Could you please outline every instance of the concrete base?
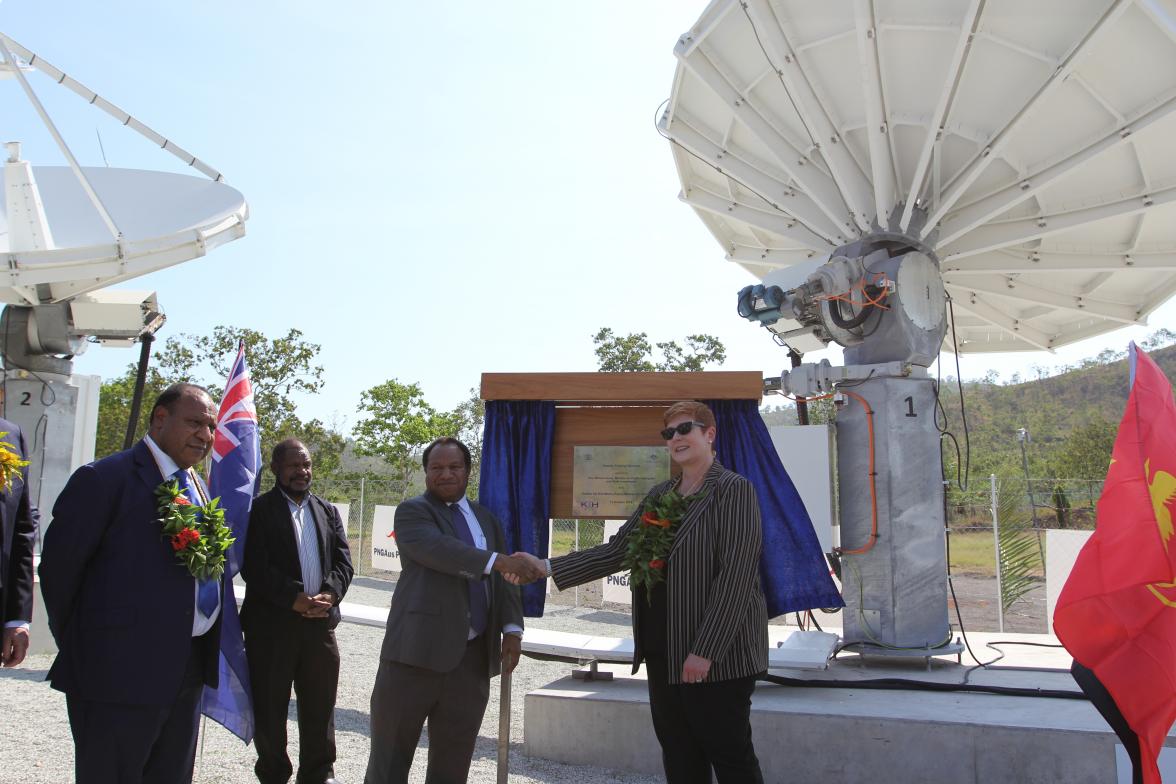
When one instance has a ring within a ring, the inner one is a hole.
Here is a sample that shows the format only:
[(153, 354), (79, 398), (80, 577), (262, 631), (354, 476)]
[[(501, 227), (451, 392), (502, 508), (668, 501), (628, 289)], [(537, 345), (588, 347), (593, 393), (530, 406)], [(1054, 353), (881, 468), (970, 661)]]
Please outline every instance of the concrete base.
[[(761, 683), (754, 694), (752, 720), (754, 739), (766, 781), (868, 783), (890, 780), (913, 784), (1024, 782), (1035, 784), (1103, 784), (1116, 781), (1116, 738), (1089, 702), (1080, 700), (1009, 696), (980, 693), (821, 687), (785, 687)], [(660, 750), (651, 726), (644, 675), (628, 676), (625, 666), (607, 665), (616, 675), (615, 681), (586, 683), (566, 678), (525, 695), (525, 754), (569, 763), (601, 765), (645, 773), (660, 774)], [(881, 678), (980, 684), (1077, 692), (1065, 653), (1024, 648), (1019, 656), (1005, 646), (1004, 668), (975, 669), (937, 658), (930, 669), (853, 656), (837, 659), (826, 672), (772, 670), (774, 674), (805, 680), (857, 681)], [(1042, 635), (1004, 635), (1000, 639), (1050, 640)], [(1056, 667), (1052, 672), (1015, 670), (1012, 666)], [(969, 636), (976, 651), (983, 649), (975, 634)]]

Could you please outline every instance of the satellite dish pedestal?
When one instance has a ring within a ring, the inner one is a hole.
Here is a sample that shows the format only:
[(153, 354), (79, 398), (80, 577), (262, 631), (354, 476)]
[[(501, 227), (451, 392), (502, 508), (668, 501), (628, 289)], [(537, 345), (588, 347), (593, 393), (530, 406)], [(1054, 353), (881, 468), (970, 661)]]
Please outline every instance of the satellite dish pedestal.
[(763, 285), (746, 287), (739, 295), (739, 312), (749, 320), (774, 323), (785, 315), (813, 332), (845, 345), (846, 366), (802, 364), (768, 381), (771, 388), (800, 397), (832, 396), (837, 405), (836, 430), (842, 546), (839, 550), (844, 601), (843, 640), (865, 646), (872, 652), (925, 656), (956, 652), (948, 620), (943, 489), (941, 478), (939, 435), (935, 425), (935, 389), (926, 369), (937, 354), (946, 330), (943, 287), (935, 257), (896, 236), (879, 236), (841, 246), (802, 280), (793, 275), (767, 276)]

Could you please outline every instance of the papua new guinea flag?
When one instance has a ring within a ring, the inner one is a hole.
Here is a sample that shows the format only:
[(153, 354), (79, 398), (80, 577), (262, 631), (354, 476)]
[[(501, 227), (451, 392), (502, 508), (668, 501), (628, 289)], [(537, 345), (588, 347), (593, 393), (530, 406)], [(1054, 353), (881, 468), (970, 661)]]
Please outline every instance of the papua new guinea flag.
[(1176, 715), (1176, 545), (1173, 541), (1173, 513), (1176, 509), (1176, 405), (1168, 379), (1149, 357), (1133, 344), (1129, 348), (1130, 394), (1118, 432), (1103, 492), (1098, 502), (1096, 530), (1081, 551), (1057, 602), (1053, 621), (1055, 633), (1077, 662), (1094, 671), (1139, 739), (1144, 783), (1160, 783), (1156, 759)]

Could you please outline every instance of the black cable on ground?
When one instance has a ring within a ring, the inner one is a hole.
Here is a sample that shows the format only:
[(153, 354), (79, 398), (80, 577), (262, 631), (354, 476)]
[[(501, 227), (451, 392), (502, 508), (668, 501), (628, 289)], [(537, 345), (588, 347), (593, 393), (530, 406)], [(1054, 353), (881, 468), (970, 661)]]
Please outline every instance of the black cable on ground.
[(942, 692), (964, 692), (987, 693), (1006, 696), (1036, 697), (1065, 699), (1088, 700), (1087, 696), (1080, 691), (1072, 691), (1018, 687), (989, 686), (977, 684), (949, 683), (920, 681), (898, 678), (886, 678), (851, 681), (847, 680), (807, 680), (769, 674), (758, 676), (759, 681), (784, 686), (796, 687), (883, 690), (904, 690)]

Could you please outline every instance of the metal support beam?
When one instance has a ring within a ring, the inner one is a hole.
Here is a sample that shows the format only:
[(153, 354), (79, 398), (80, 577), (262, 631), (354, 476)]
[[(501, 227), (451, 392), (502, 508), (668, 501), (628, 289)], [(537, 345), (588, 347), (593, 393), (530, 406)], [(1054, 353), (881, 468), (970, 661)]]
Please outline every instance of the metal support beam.
[[(135, 118), (15, 41), (0, 33), (0, 40), (12, 51), (20, 55), (30, 67), (36, 68), (54, 81), (69, 89), (90, 104), (95, 106), (125, 126), (135, 131), (186, 164), (196, 169), (216, 182), (224, 181), (221, 173), (176, 144), (153, 130)], [(13, 61), (13, 67), (19, 71), (19, 66)], [(6, 55), (6, 59), (12, 62), (12, 58)]]
[(1133, 270), (1176, 272), (1176, 253), (1148, 254), (1064, 255), (1034, 252), (1030, 254), (1019, 254), (1004, 251), (984, 255), (950, 259), (942, 264), (944, 277), (955, 281), (960, 276), (983, 275), (994, 273), (1011, 274), (1045, 272), (1104, 272), (1108, 273)]
[(687, 204), (723, 217), (729, 217), (770, 232), (793, 241), (805, 248), (828, 249), (828, 243), (805, 227), (796, 220), (775, 210), (760, 208), (714, 194), (702, 188), (692, 187), (681, 195), (681, 199)]
[(1099, 139), (1068, 155), (1059, 161), (1025, 177), (955, 212), (942, 223), (939, 246), (944, 247), (975, 228), (1004, 213), (1021, 202), (1033, 197), (1079, 167), (1105, 152), (1127, 142), (1133, 134), (1176, 114), (1176, 94), (1173, 94), (1159, 105), (1128, 120), (1122, 125)]
[[(1051, 337), (1018, 319), (1008, 315), (1006, 311), (990, 305), (974, 293), (963, 293), (963, 297), (953, 293), (953, 301), (958, 309), (969, 313), (1016, 338), (1024, 341), (1037, 349), (1052, 352)], [(951, 292), (955, 287), (947, 286)]]
[(806, 162), (806, 153), (798, 148), (768, 120), (764, 112), (753, 99), (741, 93), (702, 49), (698, 47), (688, 56), (680, 58), (683, 65), (712, 90), (718, 98), (730, 107), (736, 119), (742, 124), (770, 150), (780, 167), (808, 193), (829, 221), (838, 227), (838, 231), (849, 236), (855, 235), (857, 227), (848, 220), (850, 211), (833, 181), (810, 162)]
[(991, 162), (999, 157), (1010, 140), (1020, 128), (1021, 124), (1039, 108), (1058, 86), (1062, 84), (1079, 61), (1115, 20), (1131, 6), (1134, 0), (1117, 0), (1073, 48), (1051, 75), (996, 136), (965, 169), (943, 197), (939, 206), (929, 218), (926, 225), (932, 227), (939, 223), (948, 212), (977, 180)]
[(1146, 212), (1167, 204), (1176, 203), (1176, 185), (1154, 193), (1144, 193), (1098, 205), (1055, 214), (1012, 220), (1000, 223), (979, 226), (953, 244), (940, 247), (940, 255), (944, 261), (975, 255), (989, 251), (1012, 247), (1094, 222)]
[(879, 225), (885, 226), (896, 199), (897, 187), (888, 135), (888, 129), (883, 97), (873, 8), (871, 0), (856, 0), (855, 9), (856, 38), (867, 123), (867, 135), (875, 203)]
[(947, 70), (944, 85), (928, 123), (928, 131), (915, 168), (900, 224), (904, 231), (909, 231), (915, 205), (922, 190), (935, 145), (941, 134), (944, 122), (950, 110), (951, 102), (960, 82), (971, 48), (971, 44), (980, 19), (985, 0), (970, 0), (969, 6), (962, 21), (952, 58)]
[(1129, 325), (1144, 325), (1136, 309), (1132, 306), (1071, 294), (1067, 294), (1027, 283), (1012, 277), (993, 277), (991, 278), (970, 278), (966, 282), (954, 281), (946, 287), (956, 298), (961, 293), (977, 293), (982, 292), (1027, 303), (1048, 305), (1059, 309)]
[(768, 173), (767, 167), (737, 148), (724, 149), (698, 131), (683, 112), (678, 111), (665, 133), (673, 140), (724, 175), (731, 177), (781, 211), (796, 218), (823, 239), (836, 246), (848, 241), (846, 235), (838, 230), (808, 196), (797, 191), (786, 182)]
[(848, 205), (859, 228), (864, 231), (869, 231), (873, 208), (870, 184), (845, 145), (826, 107), (814, 89), (796, 52), (790, 43), (768, 0), (746, 0), (744, 11), (763, 44), (772, 67), (792, 101), (801, 121), (809, 131), (829, 168), (832, 178), (844, 200)]
[(761, 248), (737, 244), (728, 251), (726, 259), (733, 262), (761, 265), (772, 268), (783, 268), (810, 261), (819, 255), (811, 251), (789, 249)]

